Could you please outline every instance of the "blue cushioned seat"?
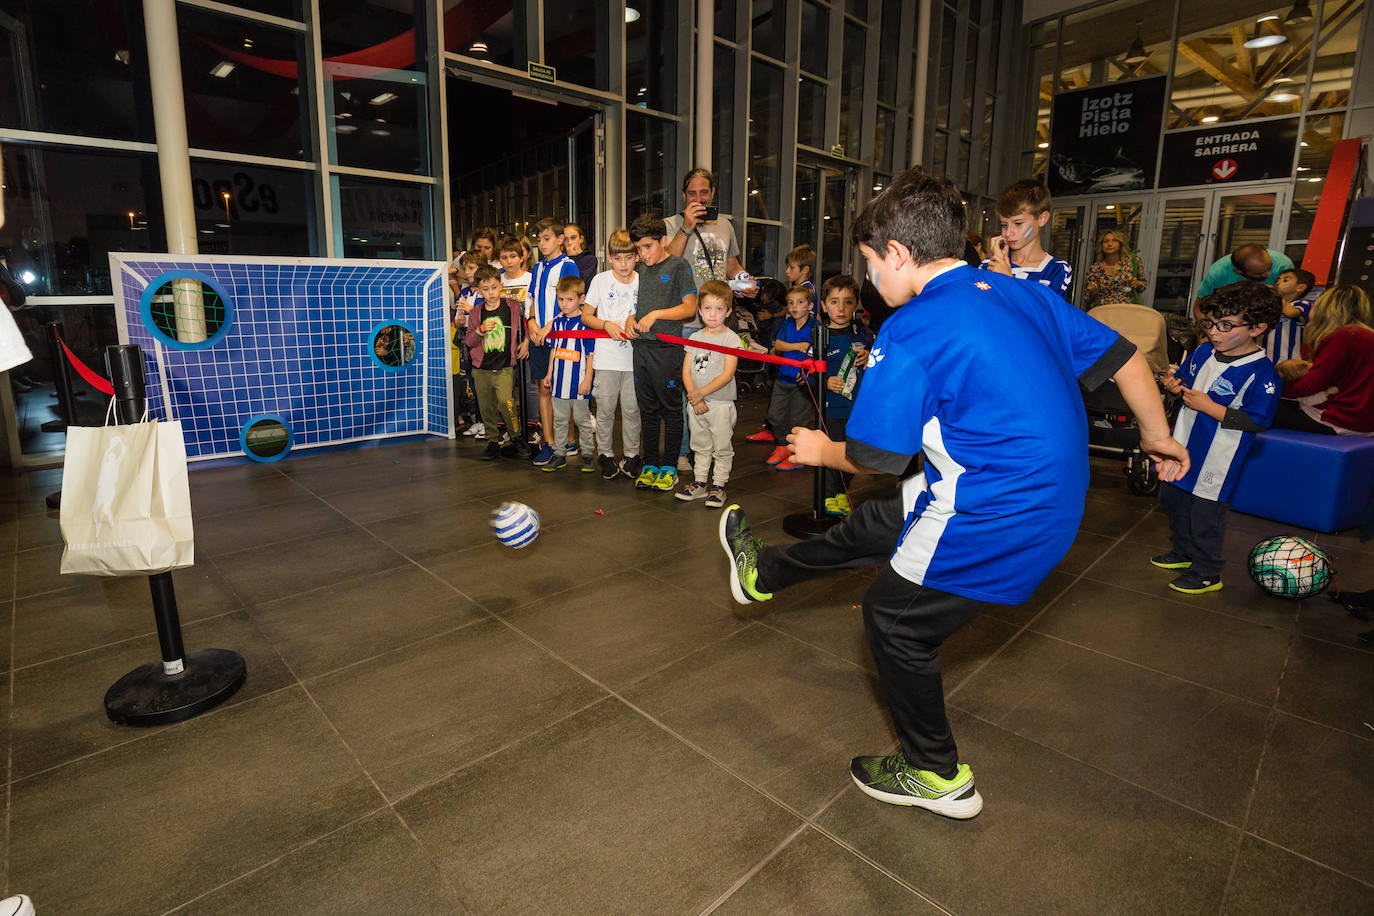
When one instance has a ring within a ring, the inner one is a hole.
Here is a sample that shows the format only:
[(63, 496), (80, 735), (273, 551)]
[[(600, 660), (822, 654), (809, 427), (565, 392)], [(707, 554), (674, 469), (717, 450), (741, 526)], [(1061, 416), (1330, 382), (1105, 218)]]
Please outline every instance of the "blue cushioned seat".
[(1328, 533), (1358, 526), (1361, 517), (1374, 495), (1374, 438), (1323, 435), (1284, 430), (1270, 430), (1257, 434), (1240, 474), (1230, 504), (1234, 510)]

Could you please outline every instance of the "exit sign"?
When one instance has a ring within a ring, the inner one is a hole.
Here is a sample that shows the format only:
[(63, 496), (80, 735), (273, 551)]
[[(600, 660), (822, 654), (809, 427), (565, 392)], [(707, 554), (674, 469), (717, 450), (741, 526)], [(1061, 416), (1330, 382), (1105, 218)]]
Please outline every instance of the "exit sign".
[(556, 83), (556, 68), (539, 63), (529, 62), (527, 65), (527, 73), (533, 79), (548, 83)]
[(830, 151), (832, 156), (839, 158), (844, 158), (844, 146), (837, 144), (831, 147)]

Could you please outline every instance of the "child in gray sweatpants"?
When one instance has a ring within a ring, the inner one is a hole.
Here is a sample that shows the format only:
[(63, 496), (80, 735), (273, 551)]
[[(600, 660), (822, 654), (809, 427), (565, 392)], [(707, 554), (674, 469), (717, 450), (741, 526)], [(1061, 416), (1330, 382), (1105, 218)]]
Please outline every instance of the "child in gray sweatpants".
[[(723, 508), (725, 501), (725, 487), (732, 469), (734, 453), (732, 438), (737, 417), (736, 405), (737, 391), (735, 379), (738, 357), (704, 348), (687, 346), (682, 373), (684, 390), (691, 410), (689, 421), (690, 440), (694, 458), (694, 483), (682, 486), (675, 497), (685, 501), (705, 498), (707, 508)], [(690, 342), (701, 342), (727, 348), (742, 349), (744, 345), (739, 336), (725, 325), (734, 296), (726, 283), (711, 279), (698, 290), (698, 311), (704, 326), (688, 338)]]

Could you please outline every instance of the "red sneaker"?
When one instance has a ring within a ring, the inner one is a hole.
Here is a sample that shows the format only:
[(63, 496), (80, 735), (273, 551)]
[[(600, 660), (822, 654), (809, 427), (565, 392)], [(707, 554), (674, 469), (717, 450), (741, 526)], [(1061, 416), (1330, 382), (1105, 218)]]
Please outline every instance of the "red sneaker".
[(745, 437), (746, 441), (765, 443), (772, 443), (777, 441), (771, 431), (765, 428), (757, 431)]
[(790, 456), (787, 446), (778, 446), (769, 456), (766, 460), (767, 464), (775, 466), (782, 462), (786, 461)]
[(775, 469), (782, 471), (787, 471), (801, 469), (807, 467), (807, 465), (796, 463), (790, 460), (785, 460), (775, 465), (774, 464)]

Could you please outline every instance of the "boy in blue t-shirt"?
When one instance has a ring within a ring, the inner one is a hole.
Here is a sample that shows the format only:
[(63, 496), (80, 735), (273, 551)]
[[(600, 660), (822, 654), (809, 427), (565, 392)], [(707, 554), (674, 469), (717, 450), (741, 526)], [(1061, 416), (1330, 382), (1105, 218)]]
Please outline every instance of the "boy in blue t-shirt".
[[(902, 747), (896, 755), (856, 757), (850, 775), (863, 792), (886, 803), (923, 807), (952, 818), (973, 818), (983, 807), (970, 768), (960, 761), (945, 711), (939, 661), (940, 644), (991, 603), (1023, 604), (1065, 554), (1077, 532), (1088, 482), (1087, 433), (1079, 385), (1091, 389), (1113, 377), (1140, 425), (1142, 447), (1159, 463), (1161, 480), (1175, 480), (1187, 471), (1188, 452), (1170, 437), (1158, 391), (1145, 359), (1128, 341), (1041, 286), (970, 268), (961, 262), (967, 213), (956, 185), (915, 168), (903, 173), (858, 216), (852, 232), (879, 293), (896, 311), (885, 321), (867, 362), (865, 380), (847, 424), (847, 441), (837, 443), (818, 430), (795, 430), (788, 438), (795, 462), (853, 473), (891, 473), (903, 477), (900, 493), (868, 500), (820, 537), (765, 550), (737, 505), (723, 513), (720, 536), (731, 562), (731, 591), (740, 604), (770, 599), (777, 589), (858, 565), (883, 564), (863, 599), (864, 626)], [(924, 455), (924, 469), (912, 469), (917, 455)]]
[[(824, 417), (825, 431), (833, 441), (845, 440), (847, 422), (852, 410), (865, 363), (874, 341), (874, 333), (853, 319), (859, 302), (859, 286), (852, 276), (840, 275), (827, 279), (822, 288), (823, 305), (828, 316), (826, 352), (826, 370), (827, 374)], [(847, 492), (850, 476), (832, 468), (824, 468), (823, 473), (824, 504), (827, 515), (848, 516), (852, 511)], [(846, 357), (851, 353), (855, 354), (844, 373)]]
[(1311, 272), (1296, 268), (1282, 270), (1273, 285), (1282, 300), (1282, 316), (1266, 338), (1265, 351), (1270, 361), (1276, 365), (1285, 360), (1303, 358), (1301, 353), (1303, 330), (1310, 316), (1313, 302), (1306, 300), (1316, 280)]
[(1169, 516), (1172, 548), (1150, 560), (1158, 568), (1183, 571), (1168, 587), (1187, 594), (1202, 594), (1221, 589), (1222, 548), (1228, 500), (1255, 433), (1271, 426), (1282, 384), (1259, 342), (1281, 315), (1282, 303), (1275, 290), (1254, 281), (1245, 280), (1219, 288), (1197, 304), (1208, 340), (1197, 347), (1176, 370), (1161, 378), (1167, 390), (1184, 398), (1174, 428), (1174, 438), (1188, 449), (1192, 469), (1175, 482), (1160, 484), (1160, 505)]
[[(772, 391), (766, 418), (767, 425), (778, 436), (785, 436), (793, 427), (807, 425), (814, 414), (813, 395), (808, 381), (796, 366), (780, 366)], [(770, 351), (776, 355), (797, 359), (807, 358), (810, 354), (813, 330), (817, 324), (812, 315), (813, 293), (805, 287), (798, 285), (789, 289), (786, 299), (787, 317), (779, 328)], [(797, 470), (804, 466), (791, 461), (787, 445), (778, 445), (765, 461), (779, 470)]]
[[(594, 455), (595, 431), (591, 420), (590, 405), (594, 368), (594, 340), (582, 338), (570, 339), (551, 337), (550, 368), (547, 378), (552, 410), (552, 457), (542, 466), (544, 471), (554, 471), (566, 467), (566, 459), (575, 448), (567, 439), (570, 418), (576, 423), (582, 456), (581, 471), (590, 473), (595, 469)], [(586, 287), (579, 275), (575, 273), (563, 277), (556, 283), (556, 301), (559, 312), (548, 324), (548, 335), (554, 335), (560, 332), (589, 330), (580, 317)]]
[(991, 238), (988, 244), (989, 257), (981, 263), (982, 269), (1038, 283), (1068, 300), (1073, 276), (1072, 266), (1066, 261), (1046, 253), (1040, 244), (1040, 234), (1051, 217), (1052, 199), (1048, 188), (1039, 181), (1028, 179), (1016, 182), (1006, 188), (999, 196), (996, 207), (1001, 227), (1001, 235)]

